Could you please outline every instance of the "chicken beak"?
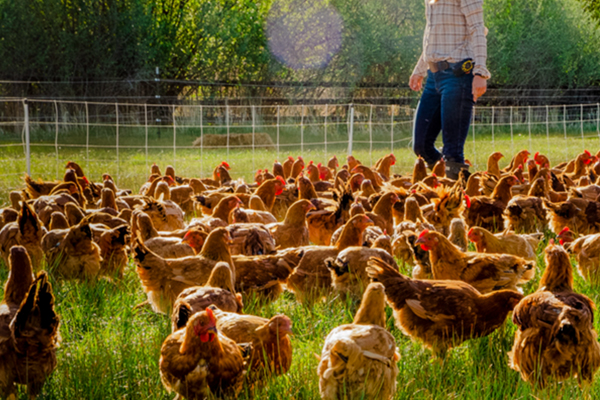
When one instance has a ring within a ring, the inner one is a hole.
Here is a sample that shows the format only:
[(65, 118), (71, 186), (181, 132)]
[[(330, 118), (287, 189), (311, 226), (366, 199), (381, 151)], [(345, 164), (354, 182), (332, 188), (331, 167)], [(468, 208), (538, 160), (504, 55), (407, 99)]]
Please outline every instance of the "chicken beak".
[(423, 244), (425, 243), (425, 239), (423, 238), (418, 238), (415, 242), (415, 244)]

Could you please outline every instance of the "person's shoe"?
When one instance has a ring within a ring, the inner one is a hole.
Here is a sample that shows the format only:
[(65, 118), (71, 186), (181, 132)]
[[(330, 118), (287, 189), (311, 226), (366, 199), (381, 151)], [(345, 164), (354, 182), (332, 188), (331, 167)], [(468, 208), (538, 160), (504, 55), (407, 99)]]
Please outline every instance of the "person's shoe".
[(447, 161), (446, 164), (446, 177), (451, 178), (449, 179), (457, 180), (459, 176), (460, 171), (464, 169), (468, 171), (470, 165), (466, 164), (457, 162)]

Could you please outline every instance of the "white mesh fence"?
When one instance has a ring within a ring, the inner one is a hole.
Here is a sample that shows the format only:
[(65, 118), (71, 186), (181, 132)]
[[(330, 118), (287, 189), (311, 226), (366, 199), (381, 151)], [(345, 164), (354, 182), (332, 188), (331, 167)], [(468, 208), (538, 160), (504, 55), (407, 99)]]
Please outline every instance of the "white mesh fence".
[[(411, 146), (414, 109), (408, 106), (368, 104), (325, 104), (236, 106), (130, 104), (48, 100), (0, 99), (0, 155), (0, 166), (6, 174), (22, 176), (28, 170), (27, 155), (31, 155), (31, 169), (57, 178), (62, 176), (65, 162), (72, 159), (88, 169), (104, 169), (116, 175), (117, 179), (137, 173), (133, 165), (143, 168), (145, 175), (151, 163), (158, 159), (173, 164), (178, 171), (187, 169), (189, 174), (208, 174), (220, 158), (231, 163), (241, 160), (235, 171), (248, 173), (289, 154), (301, 154), (322, 161), (336, 153), (341, 161), (349, 151), (361, 153), (364, 162), (372, 163), (384, 152), (401, 152)], [(464, 150), (477, 165), (492, 151), (502, 149), (514, 152), (520, 146), (535, 151), (559, 152), (565, 159), (586, 146), (596, 149), (600, 148), (600, 104), (580, 104), (513, 107), (475, 107), (471, 129), (472, 144)], [(406, 164), (411, 166), (415, 158), (407, 152)]]

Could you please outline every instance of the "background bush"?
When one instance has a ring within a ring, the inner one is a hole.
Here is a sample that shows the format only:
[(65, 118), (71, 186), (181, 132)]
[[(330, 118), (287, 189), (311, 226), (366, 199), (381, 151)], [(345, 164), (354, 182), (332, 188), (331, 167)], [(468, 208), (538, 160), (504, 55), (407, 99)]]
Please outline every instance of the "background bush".
[[(150, 96), (158, 93), (164, 96), (185, 95), (190, 88), (182, 82), (188, 80), (231, 82), (284, 82), (345, 83), (351, 87), (388, 84), (405, 85), (420, 52), (424, 24), (424, 2), (419, 0), (43, 0), (0, 0), (0, 79), (18, 81), (51, 81), (42, 85), (0, 84), (0, 95), (88, 96)], [(600, 33), (597, 0), (485, 0), (486, 25), (489, 29), (489, 64), (495, 85), (522, 88), (586, 87), (600, 83)], [(296, 51), (295, 57), (316, 57), (330, 46), (332, 37), (328, 20), (333, 12), (341, 22), (340, 44), (322, 63), (290, 65), (269, 50), (269, 28), (277, 20), (291, 34), (289, 51)], [(158, 85), (153, 82), (156, 66), (165, 81)], [(250, 95), (259, 95), (274, 90), (258, 87)], [(219, 88), (208, 88), (203, 95), (215, 95)]]

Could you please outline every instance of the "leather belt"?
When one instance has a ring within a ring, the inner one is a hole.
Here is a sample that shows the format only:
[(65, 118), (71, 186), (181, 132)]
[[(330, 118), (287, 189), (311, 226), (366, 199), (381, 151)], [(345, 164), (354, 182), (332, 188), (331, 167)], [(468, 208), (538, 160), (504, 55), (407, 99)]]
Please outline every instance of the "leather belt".
[(429, 70), (434, 73), (441, 71), (444, 71), (448, 69), (454, 69), (457, 65), (461, 65), (463, 62), (455, 63), (450, 63), (446, 61), (442, 61), (438, 62), (428, 62)]

